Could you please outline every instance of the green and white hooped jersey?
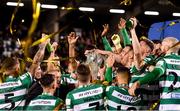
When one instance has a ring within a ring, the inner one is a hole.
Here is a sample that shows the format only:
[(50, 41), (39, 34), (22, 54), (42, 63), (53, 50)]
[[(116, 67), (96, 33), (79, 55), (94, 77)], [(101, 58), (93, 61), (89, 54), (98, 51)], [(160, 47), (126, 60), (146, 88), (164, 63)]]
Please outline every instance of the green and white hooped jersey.
[(45, 110), (43, 111), (47, 110), (51, 110), (51, 111), (58, 107), (59, 105), (63, 105), (63, 101), (59, 98), (52, 95), (43, 93), (43, 94), (38, 96), (31, 101), (28, 106), (26, 110), (43, 110), (41, 111)]
[[(163, 74), (160, 79), (159, 84), (162, 89), (161, 99), (160, 103), (159, 110), (178, 110), (180, 111), (180, 56), (179, 56), (175, 54), (169, 54), (171, 55), (167, 55), (161, 60), (157, 62), (156, 68), (159, 68), (162, 72), (163, 70)], [(172, 90), (175, 89), (177, 90)]]
[(28, 72), (24, 74), (19, 77), (13, 81), (7, 82), (0, 84), (0, 110), (22, 110), (23, 107), (25, 103), (25, 96), (29, 87), (30, 87), (32, 83), (32, 79), (31, 74), (29, 74)]
[[(143, 104), (142, 109), (145, 110), (149, 110), (152, 105), (153, 104), (157, 101), (158, 101), (160, 97), (158, 96), (160, 96), (159, 81), (157, 80), (155, 81), (152, 82), (152, 83), (141, 85), (140, 89), (141, 88), (146, 89), (148, 93), (142, 94), (142, 98)], [(129, 87), (131, 87), (133, 83), (144, 77), (149, 71), (146, 69), (145, 68), (141, 69), (143, 71), (138, 71), (138, 69), (134, 66), (132, 66), (130, 70), (133, 75), (131, 77), (130, 84), (129, 82)], [(158, 57), (157, 59), (154, 55), (151, 55), (147, 56), (144, 60), (145, 63), (149, 65), (154, 65), (158, 60), (162, 58), (163, 57)]]
[(67, 97), (66, 98), (66, 106), (67, 110), (72, 110), (76, 111), (85, 110), (103, 110), (104, 108), (104, 99), (105, 93), (104, 95), (105, 90), (103, 86), (102, 85), (94, 84), (89, 84), (91, 85), (81, 86), (68, 93)]
[(110, 110), (140, 110), (141, 108), (141, 98), (139, 97), (134, 97), (130, 95), (129, 96), (128, 90), (122, 87), (116, 86), (108, 86), (106, 89), (106, 99), (107, 109)]
[(72, 78), (70, 74), (62, 74), (61, 79), (61, 84), (65, 84), (63, 85), (70, 84), (76, 84), (77, 82), (77, 80), (73, 78)]

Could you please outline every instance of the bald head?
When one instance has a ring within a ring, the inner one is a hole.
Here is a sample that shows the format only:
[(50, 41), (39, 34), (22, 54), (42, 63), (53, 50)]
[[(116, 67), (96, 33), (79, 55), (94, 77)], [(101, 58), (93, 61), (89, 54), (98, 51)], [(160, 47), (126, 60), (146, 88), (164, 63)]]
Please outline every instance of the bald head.
[(161, 48), (162, 52), (166, 53), (169, 52), (177, 52), (179, 49), (179, 45), (174, 47), (171, 46), (173, 46), (179, 42), (179, 40), (173, 37), (169, 37), (165, 38), (162, 42), (162, 47)]
[(172, 46), (171, 47), (175, 44), (179, 42), (180, 41), (176, 38), (172, 37), (168, 37), (164, 39), (163, 42), (167, 42), (171, 43)]

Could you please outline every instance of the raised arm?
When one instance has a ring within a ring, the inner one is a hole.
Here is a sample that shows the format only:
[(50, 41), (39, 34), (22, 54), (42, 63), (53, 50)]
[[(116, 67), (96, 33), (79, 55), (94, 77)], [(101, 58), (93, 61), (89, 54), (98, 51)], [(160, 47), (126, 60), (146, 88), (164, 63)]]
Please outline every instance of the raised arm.
[(106, 63), (106, 68), (105, 77), (105, 81), (112, 82), (113, 78), (112, 73), (112, 68), (115, 61), (114, 56), (112, 54), (107, 58)]
[[(44, 54), (47, 43), (50, 41), (49, 39), (43, 42), (39, 45), (39, 49), (35, 55), (33, 59), (32, 65), (31, 65), (29, 69), (30, 75), (31, 73), (33, 77), (35, 73), (35, 71), (38, 67), (42, 61), (44, 57)], [(47, 36), (44, 34), (42, 34), (42, 37)]]
[(78, 38), (80, 38), (76, 36), (75, 32), (71, 32), (68, 36), (69, 52), (69, 59), (70, 57), (69, 62), (69, 68), (71, 66), (73, 68), (71, 72), (73, 72), (75, 70), (74, 67), (74, 66), (78, 65), (77, 64), (75, 60), (75, 45), (77, 41)]
[(112, 55), (113, 55), (115, 60), (117, 63), (121, 63), (122, 56), (121, 58), (120, 54), (116, 54), (109, 51), (99, 50), (101, 49), (95, 49), (95, 52), (99, 54), (105, 55), (109, 55), (107, 56)]
[(109, 26), (110, 25), (107, 24), (103, 25), (103, 27), (104, 29), (101, 35), (103, 44), (106, 51), (111, 51), (112, 53), (112, 49), (106, 37), (107, 34), (109, 30)]
[(120, 29), (119, 36), (120, 34), (123, 38), (123, 41), (124, 47), (128, 45), (131, 45), (132, 44), (129, 36), (126, 29), (126, 20), (125, 20), (122, 18), (120, 18), (120, 21), (118, 25), (119, 31)]
[(56, 42), (55, 41), (52, 45), (53, 49), (51, 53), (49, 58), (48, 59), (47, 68), (47, 72), (54, 70), (56, 70), (60, 64), (59, 63), (58, 59), (60, 58), (56, 57), (55, 58), (55, 53), (57, 49), (58, 43)]
[(97, 49), (95, 49), (95, 53), (96, 53), (104, 55), (108, 55), (112, 54), (112, 52), (103, 50)]
[(141, 59), (141, 55), (142, 57), (141, 52), (141, 50), (139, 41), (137, 37), (135, 29), (137, 25), (137, 21), (136, 18), (131, 18), (133, 21), (133, 27), (130, 31), (132, 38), (132, 44), (134, 52), (134, 64), (138, 70), (139, 68), (140, 70)]

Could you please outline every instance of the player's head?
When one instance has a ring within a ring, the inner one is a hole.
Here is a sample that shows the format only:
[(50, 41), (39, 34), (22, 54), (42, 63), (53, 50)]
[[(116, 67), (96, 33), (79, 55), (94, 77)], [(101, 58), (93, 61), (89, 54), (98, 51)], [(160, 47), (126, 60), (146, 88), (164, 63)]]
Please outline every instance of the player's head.
[(155, 55), (160, 55), (161, 51), (161, 41), (159, 40), (152, 40), (154, 44), (154, 48), (153, 53)]
[(16, 57), (12, 57), (10, 58), (6, 58), (2, 63), (2, 68), (1, 68), (3, 73), (7, 74), (5, 75), (17, 76), (18, 72), (19, 74), (20, 66), (19, 61)]
[(38, 81), (40, 79), (43, 73), (43, 71), (42, 71), (40, 66), (39, 65), (36, 69), (35, 73), (35, 77)]
[(121, 65), (122, 63), (125, 67), (128, 63), (127, 64), (128, 59), (133, 55), (131, 55), (133, 50), (132, 46), (129, 45), (124, 48), (123, 49), (120, 54), (120, 57), (122, 57), (121, 60)]
[(130, 70), (127, 68), (123, 66), (119, 66), (117, 70), (116, 79), (118, 83), (119, 84), (124, 83), (128, 84), (131, 76), (130, 75)]
[(57, 86), (56, 81), (56, 79), (54, 75), (52, 74), (46, 74), (42, 76), (40, 80), (40, 83), (43, 88), (43, 90), (47, 92), (47, 91), (52, 92), (54, 93), (57, 87), (55, 86)]
[(77, 78), (79, 82), (84, 83), (89, 83), (91, 79), (91, 72), (89, 66), (82, 64), (80, 64), (77, 69)]
[(167, 51), (172, 52), (177, 52), (179, 50), (178, 46), (177, 46), (173, 48), (170, 48), (180, 41), (177, 41), (179, 40), (173, 37), (169, 37), (165, 38), (162, 42), (161, 50), (163, 53), (167, 53)]
[(59, 87), (60, 86), (61, 72), (59, 68), (56, 69), (52, 70), (51, 70), (47, 72), (55, 76), (56, 80), (56, 86)]
[(148, 39), (143, 39), (140, 41), (141, 51), (143, 58), (144, 58), (150, 54), (151, 54), (152, 50), (153, 52), (154, 46), (153, 42)]

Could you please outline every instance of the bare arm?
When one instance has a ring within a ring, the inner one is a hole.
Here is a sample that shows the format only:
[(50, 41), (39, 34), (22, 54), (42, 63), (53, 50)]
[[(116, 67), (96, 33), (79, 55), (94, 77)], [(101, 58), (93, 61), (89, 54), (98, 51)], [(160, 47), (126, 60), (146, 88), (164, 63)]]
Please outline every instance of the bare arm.
[[(49, 41), (48, 39), (47, 41), (45, 41), (39, 45), (39, 49), (35, 55), (33, 59), (32, 65), (31, 65), (29, 69), (30, 75), (31, 73), (33, 77), (36, 69), (37, 69), (44, 57), (44, 54), (46, 46)], [(46, 35), (42, 34), (42, 37)]]
[(97, 49), (95, 49), (95, 52), (99, 54), (105, 55), (109, 55), (113, 53), (112, 52), (103, 50)]
[[(53, 51), (51, 53), (49, 58), (48, 59), (47, 68), (47, 72), (54, 70), (56, 70), (60, 64), (59, 63), (58, 59), (60, 58), (56, 57), (55, 58), (55, 53), (58, 45), (57, 42), (55, 42), (51, 45), (53, 46)], [(56, 59), (57, 59), (57, 60), (56, 61)]]
[(136, 18), (131, 18), (134, 22), (134, 26), (130, 31), (132, 38), (132, 44), (134, 52), (134, 64), (138, 70), (139, 68), (140, 70), (141, 59), (141, 55), (142, 57), (141, 52), (141, 50), (139, 41), (136, 34), (135, 28), (137, 24), (137, 22)]
[(121, 58), (120, 54), (116, 54), (109, 51), (99, 50), (101, 49), (95, 49), (95, 52), (99, 54), (105, 55), (109, 55), (107, 56), (112, 55), (113, 55), (116, 62), (120, 63), (122, 58)]
[[(70, 62), (69, 65), (70, 66), (75, 66), (77, 64), (75, 60), (75, 45), (77, 41), (78, 37), (76, 36), (75, 32), (71, 32), (68, 36), (69, 52), (69, 59), (70, 57), (69, 62)], [(75, 70), (74, 67), (73, 68), (72, 70)], [(70, 71), (72, 72), (74, 71)]]

